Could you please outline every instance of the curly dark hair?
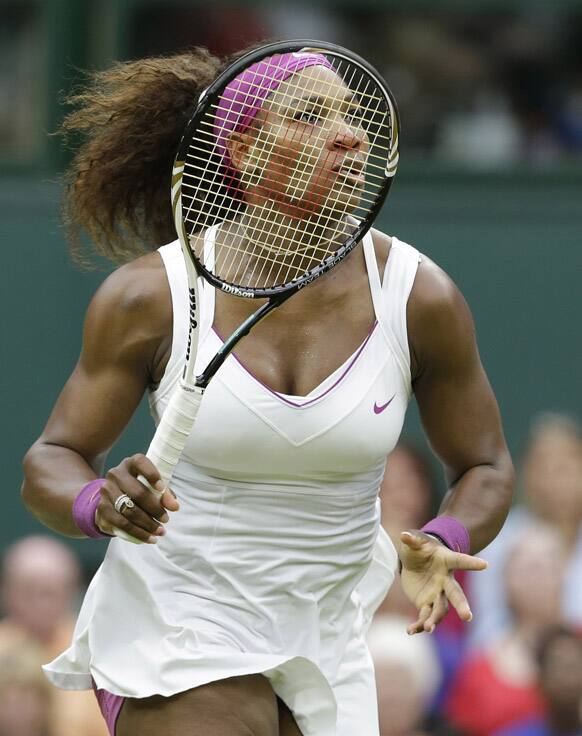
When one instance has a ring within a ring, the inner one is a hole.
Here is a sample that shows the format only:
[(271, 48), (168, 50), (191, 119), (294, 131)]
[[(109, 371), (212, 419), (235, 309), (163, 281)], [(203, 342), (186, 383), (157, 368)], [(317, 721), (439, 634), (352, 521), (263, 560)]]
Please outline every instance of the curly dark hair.
[(120, 264), (176, 238), (170, 203), (170, 184), (173, 160), (184, 128), (203, 89), (209, 85), (232, 59), (222, 60), (210, 54), (205, 48), (197, 47), (185, 53), (168, 56), (115, 63), (110, 69), (88, 74), (87, 85), (74, 91), (63, 101), (75, 109), (67, 114), (57, 132), (68, 142), (80, 134), (83, 140), (64, 176), (65, 184), (63, 218), (73, 260), (86, 266), (92, 263), (80, 237), (83, 230), (90, 235), (92, 252)]

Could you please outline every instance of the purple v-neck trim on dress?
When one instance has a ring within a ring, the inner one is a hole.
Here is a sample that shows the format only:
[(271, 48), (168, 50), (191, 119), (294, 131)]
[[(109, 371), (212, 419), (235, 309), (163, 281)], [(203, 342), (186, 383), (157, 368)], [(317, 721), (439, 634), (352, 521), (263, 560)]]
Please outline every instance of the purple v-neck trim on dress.
[[(376, 319), (366, 337), (360, 346), (351, 357), (347, 359), (349, 363), (336, 381), (328, 388), (320, 394), (303, 402), (292, 401), (289, 395), (280, 393), (270, 388), (242, 363), (235, 353), (230, 354), (245, 372), (265, 389), (284, 403), (295, 408), (302, 409), (320, 400), (334, 389), (346, 376), (355, 364), (369, 341), (378, 323)], [(225, 341), (212, 325), (212, 330), (221, 342)], [(319, 386), (326, 382), (335, 371), (325, 380), (320, 382)], [(299, 399), (308, 397), (292, 397)]]

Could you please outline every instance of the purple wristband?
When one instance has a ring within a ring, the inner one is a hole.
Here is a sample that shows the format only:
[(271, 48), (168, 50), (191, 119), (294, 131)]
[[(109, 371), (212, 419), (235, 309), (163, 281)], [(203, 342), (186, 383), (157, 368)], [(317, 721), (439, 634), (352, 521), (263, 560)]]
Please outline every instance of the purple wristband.
[(85, 485), (74, 501), (72, 512), (74, 521), (78, 528), (87, 536), (95, 539), (113, 536), (103, 532), (96, 526), (95, 519), (95, 515), (100, 499), (100, 489), (106, 479), (98, 478)]
[(470, 543), (468, 531), (462, 523), (455, 518), (450, 516), (438, 516), (427, 523), (420, 531), (436, 536), (446, 546), (454, 551), (468, 554), (470, 550)]

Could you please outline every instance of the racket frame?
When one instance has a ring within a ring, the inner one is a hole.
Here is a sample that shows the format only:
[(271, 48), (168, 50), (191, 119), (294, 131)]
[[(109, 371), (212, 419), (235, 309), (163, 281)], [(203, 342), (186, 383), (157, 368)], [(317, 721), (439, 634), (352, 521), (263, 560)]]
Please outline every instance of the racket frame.
[[(267, 288), (241, 287), (218, 277), (205, 267), (191, 247), (187, 247), (188, 255), (195, 263), (197, 272), (214, 287), (225, 292), (249, 299), (265, 299), (284, 293), (291, 295), (322, 276), (340, 262), (360, 241), (371, 227), (387, 196), (397, 168), (400, 124), (398, 109), (392, 93), (372, 65), (357, 55), (333, 43), (304, 39), (274, 42), (253, 50), (240, 57), (217, 77), (202, 93), (195, 111), (186, 127), (179, 146), (174, 166), (174, 176), (179, 176), (180, 186), (190, 141), (210, 107), (219, 103), (222, 90), (245, 69), (269, 56), (303, 50), (315, 53), (330, 53), (358, 66), (373, 79), (384, 94), (389, 111), (391, 130), (391, 148), (388, 165), (385, 172), (386, 180), (367, 215), (348, 236), (346, 242), (334, 253), (304, 276), (287, 283)], [(185, 231), (179, 210), (174, 209), (174, 218), (178, 232)], [(181, 208), (181, 196), (178, 201)]]

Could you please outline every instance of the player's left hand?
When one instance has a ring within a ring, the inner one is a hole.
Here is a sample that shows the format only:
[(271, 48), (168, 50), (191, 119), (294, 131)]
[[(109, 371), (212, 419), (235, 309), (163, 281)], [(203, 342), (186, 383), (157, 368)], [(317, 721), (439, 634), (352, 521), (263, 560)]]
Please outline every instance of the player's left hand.
[(420, 531), (408, 530), (401, 533), (399, 554), (402, 565), (401, 579), (404, 592), (419, 611), (417, 620), (408, 626), (407, 633), (414, 634), (425, 631), (431, 633), (446, 614), (450, 603), (463, 621), (471, 621), (472, 614), (466, 597), (461, 587), (454, 577), (454, 570), (484, 570), (487, 566), (487, 562), (480, 558), (451, 550), (434, 538)]

